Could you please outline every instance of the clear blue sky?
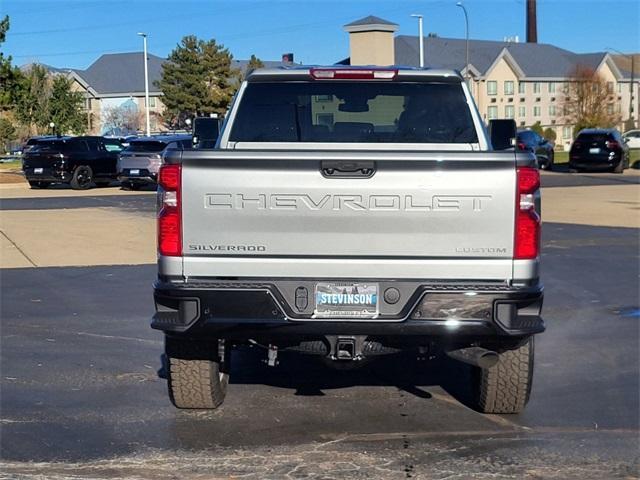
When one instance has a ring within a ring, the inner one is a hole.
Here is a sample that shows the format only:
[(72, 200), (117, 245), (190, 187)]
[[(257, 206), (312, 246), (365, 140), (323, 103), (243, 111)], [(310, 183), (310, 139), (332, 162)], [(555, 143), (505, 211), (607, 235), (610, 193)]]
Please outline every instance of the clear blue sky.
[[(135, 32), (143, 31), (149, 34), (149, 52), (165, 57), (184, 35), (193, 34), (205, 39), (214, 38), (225, 45), (237, 59), (247, 59), (252, 53), (265, 60), (278, 60), (283, 52), (294, 52), (296, 60), (305, 63), (329, 64), (348, 56), (348, 38), (342, 28), (344, 24), (370, 14), (390, 20), (400, 25), (399, 34), (417, 35), (417, 21), (408, 15), (415, 12), (425, 16), (425, 33), (434, 32), (443, 37), (465, 37), (462, 10), (455, 6), (455, 0), (294, 0), (55, 0), (0, 0), (0, 15), (10, 15), (11, 27), (2, 51), (13, 56), (16, 65), (36, 61), (59, 67), (85, 68), (101, 54), (141, 50), (141, 40)], [(595, 52), (610, 47), (626, 52), (640, 52), (640, 0), (538, 0), (538, 40), (577, 52)], [(464, 0), (469, 12), (471, 39), (501, 40), (506, 36), (525, 36), (525, 0)]]

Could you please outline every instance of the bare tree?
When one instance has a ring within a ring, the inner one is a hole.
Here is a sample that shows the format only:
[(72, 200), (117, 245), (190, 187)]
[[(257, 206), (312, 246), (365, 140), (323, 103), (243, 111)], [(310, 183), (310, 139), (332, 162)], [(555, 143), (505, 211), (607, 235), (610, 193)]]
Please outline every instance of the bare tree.
[(574, 125), (574, 136), (583, 128), (599, 127), (604, 128), (611, 127), (620, 122), (620, 115), (616, 113), (617, 98), (614, 92), (612, 83), (608, 83), (594, 70), (589, 67), (577, 65), (571, 73), (565, 89), (565, 96), (563, 104), (563, 114), (565, 122)]
[(102, 114), (103, 123), (108, 129), (124, 133), (136, 132), (141, 129), (143, 122), (143, 115), (138, 110), (124, 106), (115, 106), (111, 107), (106, 107)]

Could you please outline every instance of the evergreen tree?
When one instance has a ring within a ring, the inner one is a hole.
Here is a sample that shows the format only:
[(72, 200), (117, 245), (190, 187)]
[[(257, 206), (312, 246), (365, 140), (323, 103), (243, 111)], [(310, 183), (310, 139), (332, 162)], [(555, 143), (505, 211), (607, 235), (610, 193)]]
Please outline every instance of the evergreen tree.
[[(16, 67), (12, 66), (11, 62), (12, 60), (11, 56), (4, 57), (4, 52), (0, 51), (0, 110), (8, 110), (14, 108), (18, 97), (22, 76), (20, 70)], [(7, 32), (10, 26), (9, 17), (5, 16), (0, 22), (0, 45), (5, 42)]]
[(550, 140), (555, 141), (557, 137), (556, 131), (552, 128), (551, 127), (547, 127), (544, 131), (542, 136), (548, 140)]
[(252, 54), (248, 63), (244, 74), (241, 79), (242, 80), (252, 72), (253, 70), (264, 67), (264, 63), (257, 57), (253, 54)]
[(51, 88), (51, 94), (48, 102), (47, 115), (49, 121), (55, 123), (56, 127), (56, 131), (63, 133), (73, 133), (77, 134), (85, 132), (87, 125), (86, 115), (82, 112), (83, 98), (82, 93), (72, 91), (72, 81), (67, 77), (60, 75), (56, 75), (53, 80)]
[(247, 71), (249, 71), (260, 68), (264, 68), (264, 63), (257, 57), (253, 54), (252, 54), (248, 63), (247, 67)]
[(20, 82), (15, 111), (17, 119), (26, 126), (28, 127), (29, 135), (37, 134), (47, 130), (50, 121), (48, 117), (48, 102), (51, 90), (47, 69), (40, 65), (34, 64), (28, 70)]
[(7, 118), (0, 118), (0, 153), (4, 153), (7, 149), (7, 144), (12, 140), (16, 139), (17, 133), (15, 128), (11, 121)]
[(235, 91), (239, 74), (238, 70), (231, 68), (232, 56), (228, 50), (214, 40), (205, 41), (191, 35), (183, 38), (180, 44), (170, 54), (167, 62), (163, 64), (162, 79), (155, 84), (163, 91), (163, 101), (170, 116), (174, 119), (174, 123), (182, 124), (185, 118), (196, 116), (208, 115), (212, 113), (223, 114), (226, 110), (229, 103)]
[(529, 129), (537, 133), (542, 136), (543, 136), (544, 132), (543, 128), (539, 120), (537, 122), (533, 124)]

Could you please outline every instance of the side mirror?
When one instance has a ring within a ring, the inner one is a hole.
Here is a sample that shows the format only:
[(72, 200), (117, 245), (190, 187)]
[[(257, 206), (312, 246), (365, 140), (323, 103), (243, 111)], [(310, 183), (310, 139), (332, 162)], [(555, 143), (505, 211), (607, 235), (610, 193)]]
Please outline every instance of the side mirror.
[(511, 119), (498, 119), (489, 121), (489, 133), (492, 146), (494, 150), (504, 150), (515, 147), (515, 139), (517, 135), (516, 122)]

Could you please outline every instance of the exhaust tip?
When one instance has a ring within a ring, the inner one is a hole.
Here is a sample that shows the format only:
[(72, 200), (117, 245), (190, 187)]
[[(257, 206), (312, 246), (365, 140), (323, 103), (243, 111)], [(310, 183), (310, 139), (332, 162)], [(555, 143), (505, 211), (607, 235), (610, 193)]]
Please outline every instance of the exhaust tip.
[(448, 356), (454, 359), (480, 368), (487, 369), (496, 365), (499, 359), (499, 356), (496, 352), (479, 347), (470, 347), (447, 352)]
[(499, 357), (497, 353), (492, 351), (487, 351), (478, 357), (478, 366), (481, 368), (486, 369), (490, 368), (494, 366), (498, 363)]

